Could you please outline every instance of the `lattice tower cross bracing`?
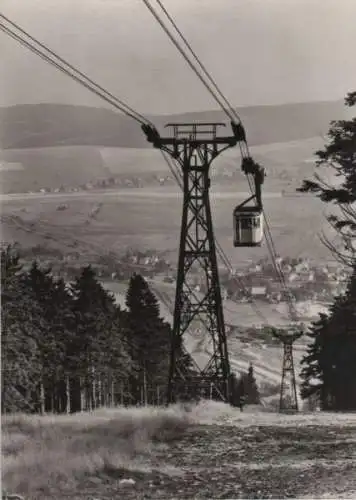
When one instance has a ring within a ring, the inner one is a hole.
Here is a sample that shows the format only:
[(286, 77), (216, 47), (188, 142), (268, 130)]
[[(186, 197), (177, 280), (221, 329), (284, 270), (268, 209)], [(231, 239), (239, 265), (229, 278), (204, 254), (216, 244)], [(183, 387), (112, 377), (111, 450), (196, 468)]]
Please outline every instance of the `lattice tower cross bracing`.
[[(173, 325), (173, 332), (168, 389), (168, 401), (174, 401), (176, 390), (184, 384), (179, 356), (184, 335), (190, 329), (199, 321), (211, 341), (212, 354), (207, 364), (202, 368), (199, 376), (201, 384), (213, 383), (223, 399), (230, 400), (229, 390), (230, 368), (221, 295), (209, 194), (210, 182), (209, 172), (212, 161), (223, 151), (230, 147), (235, 146), (240, 139), (235, 127), (233, 136), (220, 137), (216, 131), (226, 124), (216, 123), (182, 123), (166, 125), (173, 131), (171, 137), (165, 138), (161, 137), (156, 130), (149, 127), (143, 127), (148, 139), (154, 146), (167, 152), (181, 165), (183, 180), (183, 205)], [(199, 295), (195, 289), (193, 282), (194, 266), (199, 268), (204, 277), (204, 287)]]
[(295, 372), (293, 357), (293, 343), (302, 336), (304, 332), (297, 332), (293, 334), (286, 332), (274, 332), (274, 336), (280, 340), (283, 344), (283, 357), (282, 374), (280, 392), (280, 399), (279, 408), (281, 412), (286, 411), (298, 411), (298, 403)]

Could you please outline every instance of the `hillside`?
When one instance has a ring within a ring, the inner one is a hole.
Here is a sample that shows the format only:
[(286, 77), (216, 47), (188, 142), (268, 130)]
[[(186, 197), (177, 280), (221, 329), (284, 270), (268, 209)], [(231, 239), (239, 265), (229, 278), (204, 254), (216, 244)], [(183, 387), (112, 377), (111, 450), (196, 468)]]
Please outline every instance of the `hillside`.
[[(0, 108), (0, 148), (7, 149), (36, 148), (77, 145), (138, 148), (151, 147), (147, 142), (138, 124), (130, 118), (105, 108), (101, 108), (56, 104), (36, 104), (34, 105), (18, 105)], [(247, 131), (250, 145), (256, 145), (305, 139), (326, 133), (331, 120), (345, 117), (343, 101), (334, 101), (261, 106), (256, 106), (237, 108), (238, 113), (242, 120)], [(173, 122), (211, 121), (226, 122), (226, 116), (220, 111), (207, 111), (172, 115), (147, 117), (161, 130), (166, 123)]]
[[(15, 193), (38, 192), (41, 188), (50, 190), (61, 189), (68, 191), (74, 188), (87, 189), (104, 187), (100, 183), (106, 181), (118, 187), (128, 186), (134, 182), (136, 186), (163, 187), (158, 179), (164, 180), (164, 190), (176, 183), (159, 151), (155, 149), (91, 146), (55, 146), (42, 148), (24, 148), (0, 150), (0, 174), (3, 193)], [(255, 160), (263, 164), (267, 171), (266, 189), (270, 192), (284, 190), (295, 192), (295, 188), (301, 184), (303, 178), (312, 174), (314, 166), (310, 161), (316, 150), (322, 148), (323, 142), (321, 136), (297, 141), (271, 143), (266, 145), (252, 146), (250, 150)], [(211, 173), (213, 180), (213, 190), (246, 191), (246, 180), (241, 172), (239, 151), (237, 147), (226, 151), (214, 161)]]

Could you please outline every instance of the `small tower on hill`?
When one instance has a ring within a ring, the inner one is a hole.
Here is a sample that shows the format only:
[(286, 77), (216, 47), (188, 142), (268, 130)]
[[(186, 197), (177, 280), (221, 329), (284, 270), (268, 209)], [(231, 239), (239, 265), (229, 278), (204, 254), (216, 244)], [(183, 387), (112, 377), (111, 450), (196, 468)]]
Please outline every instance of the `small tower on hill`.
[(292, 333), (282, 330), (274, 330), (272, 335), (276, 338), (283, 344), (283, 359), (281, 383), (279, 411), (282, 412), (298, 412), (298, 403), (296, 387), (296, 382), (293, 358), (293, 343), (302, 336), (304, 332), (298, 332)]

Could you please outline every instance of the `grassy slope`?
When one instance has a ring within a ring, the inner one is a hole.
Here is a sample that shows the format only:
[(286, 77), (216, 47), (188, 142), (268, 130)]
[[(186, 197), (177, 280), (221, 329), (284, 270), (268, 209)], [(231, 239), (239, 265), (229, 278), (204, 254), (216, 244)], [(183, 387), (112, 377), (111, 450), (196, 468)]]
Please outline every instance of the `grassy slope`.
[[(2, 192), (18, 192), (37, 191), (41, 188), (55, 188), (61, 186), (76, 186), (111, 176), (126, 178), (134, 176), (152, 180), (154, 175), (165, 176), (170, 173), (159, 152), (155, 149), (113, 148), (86, 146), (63, 146), (45, 148), (0, 150), (0, 163), (4, 163), (1, 170)], [(267, 181), (268, 190), (290, 189), (306, 175), (313, 174), (313, 165), (305, 163), (324, 142), (320, 137), (281, 143), (270, 143), (260, 146), (252, 146), (251, 151), (256, 160), (266, 167), (268, 175)], [(235, 148), (225, 152), (215, 160), (211, 171), (213, 179), (213, 189), (228, 188), (231, 183), (231, 178), (221, 179), (222, 172), (234, 173), (233, 184), (235, 190), (244, 189), (245, 180), (240, 173), (240, 160), (238, 152)]]
[[(125, 498), (129, 499), (252, 498), (293, 498), (308, 495), (313, 498), (321, 498), (327, 494), (333, 498), (351, 498), (356, 489), (356, 427), (354, 415), (303, 414), (282, 416), (252, 408), (243, 413), (219, 403), (202, 402), (188, 412), (178, 406), (167, 409), (103, 409), (90, 414), (39, 417), (31, 416), (6, 416), (3, 420), (2, 450), (3, 454), (3, 487), (12, 492), (22, 493), (29, 500), (58, 500), (65, 498), (76, 500)], [(121, 479), (132, 480), (130, 484), (124, 484)]]

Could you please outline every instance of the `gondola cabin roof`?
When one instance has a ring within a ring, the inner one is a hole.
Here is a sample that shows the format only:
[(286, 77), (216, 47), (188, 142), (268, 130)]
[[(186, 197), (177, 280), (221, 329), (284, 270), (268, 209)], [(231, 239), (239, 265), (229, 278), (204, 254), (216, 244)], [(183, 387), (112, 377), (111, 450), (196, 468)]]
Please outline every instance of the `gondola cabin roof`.
[(234, 210), (234, 214), (239, 214), (246, 215), (246, 216), (250, 214), (253, 215), (258, 215), (262, 214), (262, 210), (260, 207), (256, 206), (236, 206)]

